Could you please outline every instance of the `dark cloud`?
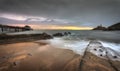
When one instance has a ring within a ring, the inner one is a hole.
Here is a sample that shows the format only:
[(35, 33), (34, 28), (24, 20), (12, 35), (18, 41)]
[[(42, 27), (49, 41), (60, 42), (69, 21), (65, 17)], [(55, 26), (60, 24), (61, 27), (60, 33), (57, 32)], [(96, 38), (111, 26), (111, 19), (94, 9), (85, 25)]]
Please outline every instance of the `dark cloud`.
[[(99, 24), (104, 24), (106, 26), (116, 23), (120, 21), (120, 0), (0, 0), (0, 12), (3, 13), (8, 13), (28, 15), (39, 16), (53, 18), (62, 19), (66, 19), (64, 20), (75, 22), (71, 25), (80, 25), (91, 26), (95, 26)], [(79, 23), (84, 22), (81, 24)]]

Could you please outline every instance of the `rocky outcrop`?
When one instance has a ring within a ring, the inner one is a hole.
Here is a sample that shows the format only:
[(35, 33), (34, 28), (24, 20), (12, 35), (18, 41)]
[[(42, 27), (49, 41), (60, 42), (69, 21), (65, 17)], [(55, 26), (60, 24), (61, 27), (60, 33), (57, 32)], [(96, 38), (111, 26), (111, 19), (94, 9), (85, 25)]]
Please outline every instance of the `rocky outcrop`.
[(106, 27), (101, 26), (97, 26), (97, 27), (92, 30), (106, 30)]
[(108, 27), (107, 28), (102, 26), (98, 26), (92, 30), (98, 30), (111, 31), (115, 31), (120, 30), (120, 23), (118, 23), (113, 25), (112, 25)]
[(105, 49), (107, 48), (103, 46), (101, 42), (94, 40), (90, 42), (87, 47), (81, 60), (80, 65), (79, 71), (120, 71), (120, 66), (117, 64), (120, 64), (119, 58), (117, 58), (117, 53), (111, 51), (107, 51), (110, 49)]
[(65, 32), (63, 33), (56, 33), (52, 35), (55, 37), (59, 37), (71, 35), (71, 32)]
[(56, 37), (61, 37), (65, 35), (61, 33), (56, 33), (52, 35)]
[(71, 32), (64, 32), (64, 35), (67, 36), (67, 35), (71, 35)]
[(14, 35), (4, 34), (0, 34), (0, 44), (5, 44), (18, 42), (22, 42), (25, 41), (23, 42), (29, 41), (42, 40), (48, 39), (52, 39), (54, 37), (58, 37), (67, 36), (71, 34), (70, 32), (65, 32), (63, 33), (56, 33), (52, 35), (47, 34), (47, 33), (33, 34), (18, 34)]
[(42, 33), (40, 34), (28, 34), (30, 35), (26, 34), (16, 35), (11, 35), (1, 34), (0, 37), (0, 44), (5, 44), (19, 42), (23, 42), (24, 40), (24, 42), (28, 41), (32, 41), (46, 39), (50, 39), (54, 38), (50, 35), (46, 33)]
[(108, 30), (120, 30), (120, 23), (119, 23), (112, 25), (108, 27)]

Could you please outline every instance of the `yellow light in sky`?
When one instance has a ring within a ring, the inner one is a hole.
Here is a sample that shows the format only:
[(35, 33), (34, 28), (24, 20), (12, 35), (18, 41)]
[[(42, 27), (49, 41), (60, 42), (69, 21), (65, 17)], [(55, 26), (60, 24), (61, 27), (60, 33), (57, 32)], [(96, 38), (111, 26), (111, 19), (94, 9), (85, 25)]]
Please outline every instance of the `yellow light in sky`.
[(89, 27), (82, 27), (70, 26), (66, 26), (64, 27), (63, 28), (63, 29), (68, 30), (91, 30), (93, 28)]
[(90, 27), (84, 27), (72, 26), (66, 26), (54, 25), (31, 25), (32, 28), (37, 29), (41, 29), (46, 30), (44, 29), (51, 30), (90, 30), (94, 28)]
[[(54, 25), (47, 25), (33, 24), (28, 25), (31, 26), (33, 29), (40, 30), (89, 30), (94, 29), (92, 27), (88, 27), (76, 26), (68, 26)], [(25, 24), (12, 24), (14, 26), (21, 26), (22, 27), (23, 26), (24, 28)], [(27, 25), (29, 24), (26, 24)]]

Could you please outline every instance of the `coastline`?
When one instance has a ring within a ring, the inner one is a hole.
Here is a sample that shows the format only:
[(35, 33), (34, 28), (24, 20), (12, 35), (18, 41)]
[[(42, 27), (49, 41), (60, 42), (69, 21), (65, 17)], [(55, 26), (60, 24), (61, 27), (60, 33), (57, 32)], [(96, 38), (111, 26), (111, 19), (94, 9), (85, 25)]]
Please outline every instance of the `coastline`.
[[(0, 71), (35, 71), (33, 70), (40, 71), (91, 71), (95, 70), (104, 71), (119, 71), (120, 69), (120, 65), (119, 67), (120, 61), (117, 61), (118, 58), (119, 60), (119, 55), (117, 56), (115, 52), (115, 55), (118, 57), (116, 59), (110, 52), (110, 54), (106, 54), (106, 50), (104, 50), (104, 46), (100, 43), (102, 42), (92, 40), (92, 42), (88, 41), (89, 44), (86, 43), (88, 42), (81, 43), (79, 43), (85, 45), (84, 46), (79, 46), (79, 48), (77, 48), (78, 52), (80, 49), (80, 52), (82, 51), (82, 53), (81, 53), (77, 53), (76, 49), (73, 45), (70, 45), (67, 43), (66, 42), (67, 46), (69, 47), (65, 48), (64, 46), (60, 46), (65, 44), (62, 43), (66, 43), (62, 40), (60, 39), (53, 39), (53, 35), (49, 35), (45, 33), (40, 33), (42, 34), (28, 34), (10, 35), (5, 35), (7, 34), (0, 35), (0, 42), (3, 42), (1, 43), (0, 44)], [(61, 38), (63, 36), (65, 36), (58, 33), (57, 32), (54, 36), (58, 37), (57, 36)], [(74, 44), (74, 43), (78, 44), (78, 43), (74, 42), (70, 42), (70, 44)], [(108, 55), (112, 58), (107, 57), (107, 55)], [(85, 48), (89, 47), (88, 48), (88, 49)], [(79, 42), (81, 42), (80, 40)], [(76, 44), (75, 46), (77, 46)], [(107, 50), (109, 50), (108, 48)], [(110, 50), (112, 50), (111, 48)], [(112, 51), (114, 52), (116, 51)], [(66, 40), (67, 42), (67, 39)], [(60, 41), (60, 44), (59, 43)], [(81, 49), (82, 48), (84, 49)]]

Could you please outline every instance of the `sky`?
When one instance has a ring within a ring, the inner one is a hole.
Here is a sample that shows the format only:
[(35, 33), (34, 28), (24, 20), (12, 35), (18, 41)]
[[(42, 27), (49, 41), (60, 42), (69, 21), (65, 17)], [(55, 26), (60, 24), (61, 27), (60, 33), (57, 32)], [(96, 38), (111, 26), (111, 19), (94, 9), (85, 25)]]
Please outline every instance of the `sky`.
[(120, 22), (120, 0), (0, 0), (0, 24), (15, 25), (13, 26), (19, 25), (17, 26), (30, 25), (35, 29), (73, 29), (77, 30), (86, 29), (92, 29), (92, 28), (97, 26), (101, 24), (107, 27), (113, 24)]

